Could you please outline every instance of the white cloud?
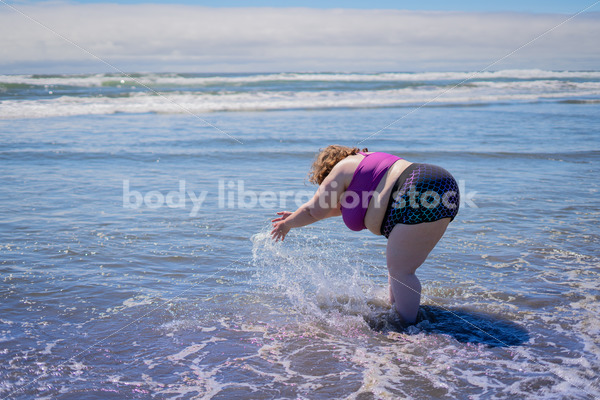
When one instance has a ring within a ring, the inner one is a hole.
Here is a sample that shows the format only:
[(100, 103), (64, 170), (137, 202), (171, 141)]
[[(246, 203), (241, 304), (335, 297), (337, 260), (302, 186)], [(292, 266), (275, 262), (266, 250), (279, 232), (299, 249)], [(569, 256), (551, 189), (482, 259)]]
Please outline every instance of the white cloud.
[[(20, 7), (23, 12), (122, 70), (211, 72), (256, 71), (355, 71), (464, 70), (481, 69), (566, 19), (565, 15), (550, 14), (433, 12), (386, 10), (342, 10), (263, 8), (208, 8), (178, 5), (44, 4)], [(3, 39), (0, 49), (0, 72), (68, 72), (111, 71), (108, 67), (58, 36), (3, 5), (0, 9), (0, 34)], [(595, 38), (600, 37), (600, 13), (589, 13), (573, 19), (492, 68), (596, 69), (600, 68), (600, 44)]]

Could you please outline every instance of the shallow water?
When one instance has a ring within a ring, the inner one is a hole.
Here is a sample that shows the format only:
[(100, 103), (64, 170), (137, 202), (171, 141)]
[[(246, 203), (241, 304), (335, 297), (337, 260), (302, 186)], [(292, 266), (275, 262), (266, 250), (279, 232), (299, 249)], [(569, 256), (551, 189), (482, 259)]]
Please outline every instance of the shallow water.
[[(600, 291), (598, 174), (600, 163), (599, 102), (577, 90), (554, 99), (537, 98), (531, 102), (519, 98), (439, 104), (418, 109), (391, 104), (373, 108), (279, 109), (275, 111), (217, 112), (192, 116), (181, 112), (97, 114), (88, 110), (71, 114), (52, 113), (51, 98), (37, 98), (20, 86), (20, 101), (35, 102), (43, 112), (35, 118), (13, 117), (0, 120), (1, 215), (0, 236), (0, 398), (34, 398), (241, 398), (369, 399), (374, 398), (600, 398)], [(462, 182), (463, 200), (460, 213), (419, 273), (424, 289), (418, 324), (404, 328), (390, 311), (386, 296), (385, 238), (348, 231), (340, 220), (329, 220), (292, 232), (284, 243), (272, 243), (266, 234), (275, 211), (292, 208), (315, 190), (304, 180), (315, 150), (330, 143), (355, 144), (402, 116), (401, 120), (360, 145), (393, 153), (415, 162), (431, 162), (443, 166)], [(353, 91), (352, 97), (386, 89), (373, 77), (355, 83), (354, 76), (331, 79), (324, 91)], [(539, 80), (572, 81), (592, 85), (597, 77), (538, 75), (522, 86), (539, 88)], [(297, 79), (275, 85), (288, 96), (307, 87), (324, 97), (317, 84)], [(245, 79), (241, 90), (259, 98), (261, 90), (275, 91), (272, 82), (253, 90), (259, 78)], [(190, 194), (207, 197), (197, 210)], [(212, 88), (224, 97), (231, 86)], [(496, 81), (525, 79), (522, 71), (519, 78), (499, 76)], [(206, 120), (242, 143), (236, 141), (202, 121)], [(113, 84), (88, 89), (117, 90)], [(394, 85), (408, 85), (404, 75)], [(110, 93), (95, 93), (107, 101)]]

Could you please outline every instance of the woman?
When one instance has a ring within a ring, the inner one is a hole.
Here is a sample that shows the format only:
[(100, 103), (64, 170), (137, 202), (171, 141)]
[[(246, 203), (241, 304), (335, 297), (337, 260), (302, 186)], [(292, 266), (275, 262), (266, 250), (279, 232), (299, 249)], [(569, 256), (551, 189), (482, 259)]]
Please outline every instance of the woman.
[(415, 273), (441, 238), (449, 224), (457, 214), (459, 206), (459, 187), (452, 175), (442, 168), (434, 165), (413, 163), (393, 155), (337, 145), (332, 145), (320, 151), (310, 170), (309, 181), (320, 185), (313, 198), (301, 206), (293, 213), (286, 211), (276, 213), (281, 217), (273, 219), (272, 239), (283, 240), (291, 228), (301, 227), (329, 217), (342, 215), (345, 224), (352, 230), (368, 229), (376, 235), (384, 235), (388, 240), (386, 252), (390, 291), (390, 302), (405, 323), (415, 323), (420, 302), (421, 284)]

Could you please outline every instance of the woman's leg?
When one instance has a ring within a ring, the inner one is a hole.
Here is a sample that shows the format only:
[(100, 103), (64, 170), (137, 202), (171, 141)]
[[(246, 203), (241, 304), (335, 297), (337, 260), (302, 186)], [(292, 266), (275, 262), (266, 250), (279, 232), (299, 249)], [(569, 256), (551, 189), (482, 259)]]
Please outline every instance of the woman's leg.
[(406, 323), (415, 323), (420, 302), (421, 284), (415, 273), (417, 269), (424, 261), (443, 235), (450, 221), (449, 217), (437, 221), (411, 225), (397, 224), (390, 233), (387, 245), (386, 254), (390, 286), (390, 300), (398, 313)]

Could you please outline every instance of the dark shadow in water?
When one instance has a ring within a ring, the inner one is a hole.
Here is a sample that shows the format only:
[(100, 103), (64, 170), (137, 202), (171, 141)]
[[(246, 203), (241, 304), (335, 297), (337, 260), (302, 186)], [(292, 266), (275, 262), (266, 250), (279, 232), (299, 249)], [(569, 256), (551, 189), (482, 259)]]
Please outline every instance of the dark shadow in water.
[(425, 305), (420, 307), (416, 324), (408, 326), (402, 323), (395, 313), (389, 311), (366, 317), (366, 321), (372, 329), (381, 332), (387, 332), (392, 331), (407, 334), (414, 334), (424, 332), (430, 334), (443, 334), (451, 336), (456, 340), (462, 343), (484, 344), (490, 347), (505, 347), (521, 345), (529, 340), (529, 334), (524, 328), (515, 323), (496, 316), (468, 310), (454, 309), (447, 309), (429, 305)]

